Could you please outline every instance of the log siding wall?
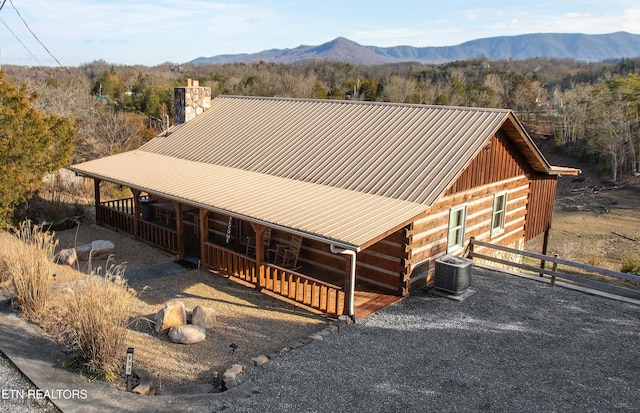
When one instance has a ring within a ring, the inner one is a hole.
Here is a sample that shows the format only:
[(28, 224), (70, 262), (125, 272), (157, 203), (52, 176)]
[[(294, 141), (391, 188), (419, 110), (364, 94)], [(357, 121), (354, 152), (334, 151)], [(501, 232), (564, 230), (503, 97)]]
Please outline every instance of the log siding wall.
[(525, 228), (525, 240), (528, 240), (536, 236), (545, 232), (551, 224), (553, 215), (553, 209), (557, 187), (557, 180), (555, 176), (548, 176), (534, 175), (530, 182), (530, 191), (529, 214)]
[[(448, 224), (450, 208), (463, 205), (467, 207), (464, 238), (465, 249), (471, 237), (501, 245), (521, 245), (523, 241), (543, 232), (551, 221), (556, 187), (556, 177), (542, 176), (534, 173), (522, 156), (503, 132), (499, 131), (487, 141), (485, 147), (434, 205), (429, 208), (413, 222), (357, 254), (357, 288), (367, 284), (387, 293), (406, 295), (411, 290), (430, 282), (436, 258), (447, 253)], [(336, 285), (344, 285), (346, 260), (343, 255), (331, 253), (329, 244), (310, 239), (304, 239), (300, 254), (299, 261), (309, 273)], [(229, 215), (208, 212), (204, 241), (227, 247), (240, 252), (247, 237), (253, 234), (249, 223), (234, 218), (229, 232)], [(491, 234), (494, 194), (507, 190), (507, 200), (504, 230)], [(270, 249), (275, 249), (276, 243), (291, 239), (291, 233), (272, 229)], [(454, 253), (463, 254), (465, 250)]]
[[(406, 240), (408, 252), (404, 273), (411, 275), (409, 280), (405, 281), (407, 289), (416, 289), (431, 281), (431, 275), (435, 266), (435, 259), (447, 253), (447, 238), (449, 222), (449, 212), (450, 208), (461, 205), (466, 205), (467, 211), (465, 225), (464, 244), (466, 248), (471, 237), (482, 240), (503, 245), (511, 244), (520, 240), (524, 237), (525, 221), (530, 188), (527, 176), (522, 175), (507, 180), (482, 186), (466, 191), (443, 197), (408, 227)], [(498, 234), (491, 234), (491, 224), (493, 213), (493, 206), (494, 194), (507, 190), (507, 201), (505, 223), (505, 229)], [(456, 252), (457, 256), (463, 254), (465, 250)]]

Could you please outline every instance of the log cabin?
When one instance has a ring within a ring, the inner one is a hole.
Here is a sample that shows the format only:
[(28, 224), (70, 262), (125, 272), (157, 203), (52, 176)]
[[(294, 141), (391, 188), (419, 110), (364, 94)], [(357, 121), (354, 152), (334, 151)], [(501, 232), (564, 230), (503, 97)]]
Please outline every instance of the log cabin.
[[(562, 174), (576, 175), (578, 170), (550, 165), (511, 110), (370, 102), (227, 96), (211, 97), (211, 91), (195, 83), (176, 89), (174, 125), (138, 149), (74, 165), (70, 168), (80, 175), (94, 180), (96, 223), (122, 231), (186, 259), (197, 260), (203, 269), (229, 276), (307, 308), (333, 316), (360, 316), (381, 303), (390, 303), (432, 282), (435, 259), (444, 255), (463, 255), (471, 238), (521, 249), (525, 241), (548, 230), (552, 218), (557, 178)], [(131, 189), (131, 198), (102, 200), (101, 182), (110, 182)]]

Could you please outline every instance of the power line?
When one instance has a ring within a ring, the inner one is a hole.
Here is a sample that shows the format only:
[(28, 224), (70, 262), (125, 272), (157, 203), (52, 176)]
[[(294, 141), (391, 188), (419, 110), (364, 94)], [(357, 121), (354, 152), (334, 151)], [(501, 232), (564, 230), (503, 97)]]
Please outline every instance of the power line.
[(1, 11), (4, 6), (6, 2), (6, 0), (3, 0), (2, 3), (1, 5), (0, 3), (0, 9)]
[[(38, 42), (46, 51), (58, 64), (59, 66), (64, 68), (66, 69), (60, 62), (49, 50), (40, 40), (36, 35), (31, 29), (27, 23), (23, 18), (13, 3), (13, 1), (9, 0), (10, 3), (24, 24), (25, 26), (33, 36)], [(67, 72), (69, 72), (68, 69)]]
[(42, 66), (42, 65), (37, 58), (30, 50), (21, 40), (11, 29), (4, 20), (0, 17), (0, 21), (9, 31), (16, 39), (35, 60), (38, 64)]

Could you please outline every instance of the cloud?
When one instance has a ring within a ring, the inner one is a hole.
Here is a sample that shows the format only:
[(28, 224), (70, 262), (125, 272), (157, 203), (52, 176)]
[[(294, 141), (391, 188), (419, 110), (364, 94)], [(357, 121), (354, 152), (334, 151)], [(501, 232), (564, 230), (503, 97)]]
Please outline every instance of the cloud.
[(468, 11), (464, 13), (465, 18), (468, 20), (477, 20), (478, 17), (476, 13), (472, 11)]

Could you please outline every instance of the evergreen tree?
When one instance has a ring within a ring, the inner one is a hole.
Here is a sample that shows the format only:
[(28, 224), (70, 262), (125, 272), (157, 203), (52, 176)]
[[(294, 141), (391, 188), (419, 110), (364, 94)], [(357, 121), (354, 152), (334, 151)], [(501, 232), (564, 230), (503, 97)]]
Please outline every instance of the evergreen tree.
[(45, 175), (61, 167), (69, 164), (73, 150), (77, 127), (70, 119), (54, 115), (47, 116), (34, 108), (33, 103), (37, 96), (28, 92), (26, 85), (17, 85), (9, 83), (4, 77), (4, 73), (0, 70), (0, 225), (10, 223), (15, 207), (26, 200), (35, 191), (39, 188)]

